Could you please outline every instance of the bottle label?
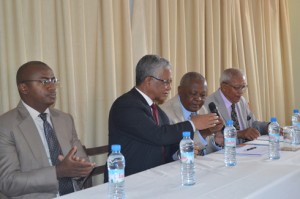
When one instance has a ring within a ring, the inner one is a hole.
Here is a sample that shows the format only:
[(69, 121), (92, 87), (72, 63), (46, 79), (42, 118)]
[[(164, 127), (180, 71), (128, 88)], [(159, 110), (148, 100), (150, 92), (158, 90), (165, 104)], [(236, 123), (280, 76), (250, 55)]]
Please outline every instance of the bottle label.
[(270, 133), (269, 136), (269, 141), (272, 142), (279, 142), (280, 138), (280, 135), (276, 133)]
[(194, 163), (194, 153), (192, 152), (181, 152), (181, 162), (184, 163)]
[(124, 181), (124, 169), (112, 169), (110, 170), (109, 171), (109, 182), (114, 183), (119, 183)]
[(225, 138), (224, 143), (225, 141), (225, 146), (228, 147), (236, 147), (236, 138)]
[(292, 125), (297, 127), (300, 128), (300, 122), (292, 122)]

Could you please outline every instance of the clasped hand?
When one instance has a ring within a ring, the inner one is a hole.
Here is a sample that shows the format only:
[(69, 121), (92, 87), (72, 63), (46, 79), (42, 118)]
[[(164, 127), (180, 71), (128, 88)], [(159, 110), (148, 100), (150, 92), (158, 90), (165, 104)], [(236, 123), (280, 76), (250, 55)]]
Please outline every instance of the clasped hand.
[(85, 160), (75, 155), (77, 151), (77, 147), (75, 146), (74, 146), (65, 157), (61, 155), (60, 154), (58, 158), (60, 162), (60, 163), (56, 165), (56, 168), (57, 178), (68, 177), (83, 177), (88, 175), (92, 170), (95, 167), (95, 163), (88, 162)]

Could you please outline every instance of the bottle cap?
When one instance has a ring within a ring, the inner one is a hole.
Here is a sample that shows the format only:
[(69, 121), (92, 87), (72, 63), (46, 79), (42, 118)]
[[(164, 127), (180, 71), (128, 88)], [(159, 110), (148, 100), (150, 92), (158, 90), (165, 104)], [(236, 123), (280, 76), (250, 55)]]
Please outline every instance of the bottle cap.
[(275, 117), (271, 117), (271, 120), (269, 121), (273, 122), (277, 122), (277, 118)]
[(233, 121), (231, 120), (227, 120), (226, 123), (226, 125), (233, 125)]
[(182, 133), (183, 137), (190, 137), (190, 132), (189, 131), (185, 131)]
[(114, 151), (120, 151), (121, 150), (121, 146), (117, 144), (113, 144), (115, 145), (111, 145), (111, 150)]
[(294, 113), (299, 113), (299, 110), (298, 109), (294, 109), (293, 112)]

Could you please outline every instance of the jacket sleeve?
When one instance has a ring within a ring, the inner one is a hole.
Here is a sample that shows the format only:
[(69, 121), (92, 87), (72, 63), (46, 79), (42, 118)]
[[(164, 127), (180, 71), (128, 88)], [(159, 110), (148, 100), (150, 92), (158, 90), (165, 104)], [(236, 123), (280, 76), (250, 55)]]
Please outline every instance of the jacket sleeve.
[(21, 171), (20, 161), (17, 150), (22, 150), (16, 144), (13, 134), (8, 130), (0, 128), (0, 189), (2, 193), (8, 197), (16, 196), (39, 192), (44, 193), (42, 192), (53, 193), (54, 197), (58, 190), (58, 183), (56, 178), (56, 174), (55, 167), (51, 166), (46, 167), (42, 168), (38, 168), (38, 166), (32, 165), (36, 168), (29, 171)]

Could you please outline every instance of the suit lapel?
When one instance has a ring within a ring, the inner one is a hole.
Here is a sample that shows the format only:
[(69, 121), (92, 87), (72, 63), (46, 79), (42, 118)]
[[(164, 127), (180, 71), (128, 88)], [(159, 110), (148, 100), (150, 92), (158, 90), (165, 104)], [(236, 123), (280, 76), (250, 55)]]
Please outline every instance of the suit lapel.
[(228, 111), (225, 104), (223, 99), (221, 95), (219, 90), (217, 90), (216, 93), (215, 102), (217, 103), (216, 106), (218, 107), (219, 111), (219, 113), (224, 121), (226, 122), (227, 120), (231, 120), (231, 116), (228, 113)]
[(237, 113), (239, 117), (239, 123), (241, 128), (245, 128), (247, 126), (245, 122), (246, 122), (246, 117), (244, 117), (246, 114), (245, 110), (247, 109), (243, 109), (241, 106), (241, 101), (236, 104), (237, 106)]
[(182, 108), (180, 104), (180, 99), (179, 101), (178, 93), (172, 100), (173, 106), (174, 104), (174, 109), (173, 109), (175, 117), (179, 120), (177, 121), (185, 121), (185, 119), (183, 115)]
[(62, 150), (63, 155), (66, 156), (69, 151), (70, 150), (72, 146), (71, 146), (70, 142), (67, 141), (70, 140), (65, 133), (66, 131), (66, 124), (62, 117), (60, 117), (59, 113), (55, 112), (54, 111), (50, 109), (51, 117), (51, 121), (55, 132), (60, 145)]
[[(145, 107), (149, 115), (153, 120), (155, 123), (155, 119), (153, 117), (151, 108), (144, 97), (135, 89), (137, 88), (132, 88), (130, 92), (129, 90), (130, 93), (140, 100)], [(161, 115), (160, 117), (160, 114), (158, 114), (159, 122), (160, 125), (162, 121)], [(158, 110), (160, 110), (159, 107)]]
[(45, 167), (45, 165), (49, 166), (49, 163), (45, 149), (42, 143), (42, 141), (36, 126), (32, 118), (27, 110), (23, 105), (21, 101), (18, 106), (18, 111), (23, 121), (19, 124), (20, 132), (24, 137), (26, 140), (31, 151), (34, 156), (38, 161), (36, 162), (41, 162), (42, 159), (42, 163)]

